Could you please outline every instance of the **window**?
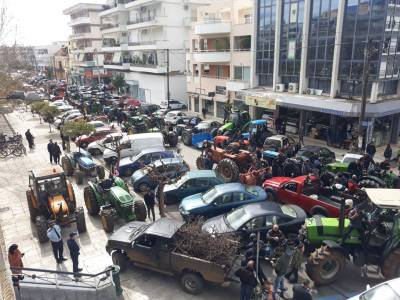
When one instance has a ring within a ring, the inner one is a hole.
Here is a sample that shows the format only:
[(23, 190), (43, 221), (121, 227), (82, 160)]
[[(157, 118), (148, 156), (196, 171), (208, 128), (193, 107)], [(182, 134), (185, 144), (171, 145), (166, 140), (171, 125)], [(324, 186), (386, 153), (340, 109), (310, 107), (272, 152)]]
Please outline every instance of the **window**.
[(192, 188), (196, 187), (197, 183), (196, 184), (196, 179), (190, 179), (186, 181), (181, 187), (182, 188)]
[(252, 219), (245, 224), (244, 228), (249, 231), (253, 231), (258, 230), (264, 227), (265, 227), (264, 216), (260, 216)]
[(222, 195), (217, 198), (216, 197), (215, 203), (218, 205), (223, 205), (228, 204), (232, 202), (232, 195), (231, 193), (227, 193), (227, 194)]
[(193, 179), (194, 181), (194, 186), (200, 187), (204, 187), (209, 186), (209, 179), (205, 178), (196, 178), (198, 179)]
[(291, 182), (290, 183), (286, 183), (284, 186), (284, 189), (292, 192), (296, 192), (297, 190), (297, 183)]
[(275, 224), (277, 224), (277, 217), (273, 215), (270, 215), (266, 216), (266, 218), (265, 223), (266, 227), (271, 227)]
[(360, 296), (360, 300), (379, 300), (383, 299), (388, 300), (395, 300), (399, 299), (399, 297), (388, 284), (383, 284), (379, 286), (371, 289), (366, 292)]
[(137, 239), (135, 244), (140, 247), (145, 247), (150, 248), (154, 246), (156, 242), (156, 238), (153, 236), (146, 234), (144, 234)]
[(238, 202), (242, 201), (247, 200), (247, 198), (245, 194), (241, 192), (234, 192), (233, 195), (233, 202)]
[(237, 51), (249, 51), (251, 48), (251, 36), (249, 35), (247, 36), (238, 36), (234, 37), (234, 50)]
[(250, 67), (238, 66), (234, 66), (234, 79), (237, 80), (250, 81)]

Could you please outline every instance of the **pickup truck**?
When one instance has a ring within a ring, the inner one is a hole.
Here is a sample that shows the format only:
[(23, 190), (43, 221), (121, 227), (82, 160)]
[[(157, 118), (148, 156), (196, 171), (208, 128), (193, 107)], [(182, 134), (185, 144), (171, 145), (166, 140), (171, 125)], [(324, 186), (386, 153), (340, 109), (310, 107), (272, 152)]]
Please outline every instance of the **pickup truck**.
[(335, 191), (328, 187), (323, 187), (320, 180), (314, 176), (308, 176), (306, 175), (293, 178), (287, 177), (275, 177), (268, 179), (263, 183), (263, 187), (267, 193), (267, 199), (277, 201), (286, 204), (294, 204), (299, 206), (305, 210), (309, 215), (322, 215), (328, 217), (339, 217), (340, 211), (340, 201), (337, 201), (337, 197), (331, 197), (335, 195)]
[(231, 272), (231, 268), (201, 259), (174, 252), (173, 236), (185, 222), (164, 218), (162, 218), (151, 224), (134, 221), (122, 227), (110, 236), (106, 246), (106, 251), (110, 254), (114, 264), (119, 265), (121, 273), (128, 268), (128, 261), (134, 265), (169, 275), (174, 275), (179, 276), (182, 288), (185, 292), (196, 295), (202, 292), (205, 281), (216, 284), (224, 284), (229, 281), (228, 276)]

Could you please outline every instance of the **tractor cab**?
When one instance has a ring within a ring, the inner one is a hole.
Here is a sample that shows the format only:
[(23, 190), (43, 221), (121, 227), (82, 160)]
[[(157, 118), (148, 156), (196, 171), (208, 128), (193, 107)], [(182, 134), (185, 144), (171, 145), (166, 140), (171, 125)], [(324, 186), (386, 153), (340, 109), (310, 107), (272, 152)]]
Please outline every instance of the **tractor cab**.
[(218, 135), (228, 134), (233, 134), (233, 132), (239, 130), (243, 132), (247, 132), (251, 118), (249, 112), (245, 111), (234, 110), (236, 111), (232, 111), (229, 117), (229, 121), (220, 127), (218, 131)]

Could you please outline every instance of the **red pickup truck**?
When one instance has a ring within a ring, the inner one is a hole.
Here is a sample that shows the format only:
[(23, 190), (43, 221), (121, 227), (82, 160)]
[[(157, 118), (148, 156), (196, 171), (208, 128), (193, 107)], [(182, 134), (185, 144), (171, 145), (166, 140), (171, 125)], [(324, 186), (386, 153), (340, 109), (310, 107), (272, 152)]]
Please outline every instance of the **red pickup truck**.
[(75, 140), (75, 143), (77, 147), (86, 148), (89, 144), (93, 142), (104, 138), (108, 135), (117, 131), (116, 129), (110, 126), (103, 126), (105, 127), (101, 127), (94, 129), (96, 130), (88, 135), (83, 135), (79, 137)]
[(322, 187), (320, 180), (314, 176), (300, 176), (295, 178), (285, 177), (274, 177), (265, 181), (263, 187), (267, 193), (268, 199), (278, 201), (285, 204), (294, 204), (299, 206), (305, 210), (309, 215), (323, 215), (329, 217), (339, 217), (341, 203), (333, 197), (334, 193), (332, 189)]

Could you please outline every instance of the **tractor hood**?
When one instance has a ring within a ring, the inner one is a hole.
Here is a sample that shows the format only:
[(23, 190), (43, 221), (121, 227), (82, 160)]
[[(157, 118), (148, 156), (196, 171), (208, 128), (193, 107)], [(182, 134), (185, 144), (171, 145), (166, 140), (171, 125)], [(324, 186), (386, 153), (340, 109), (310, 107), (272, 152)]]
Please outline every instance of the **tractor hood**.
[(77, 159), (79, 165), (87, 169), (90, 169), (95, 167), (96, 165), (92, 159), (91, 158), (82, 156)]
[(132, 195), (131, 195), (124, 189), (119, 186), (115, 186), (111, 188), (110, 192), (113, 198), (117, 201), (123, 206), (132, 206), (134, 199)]

